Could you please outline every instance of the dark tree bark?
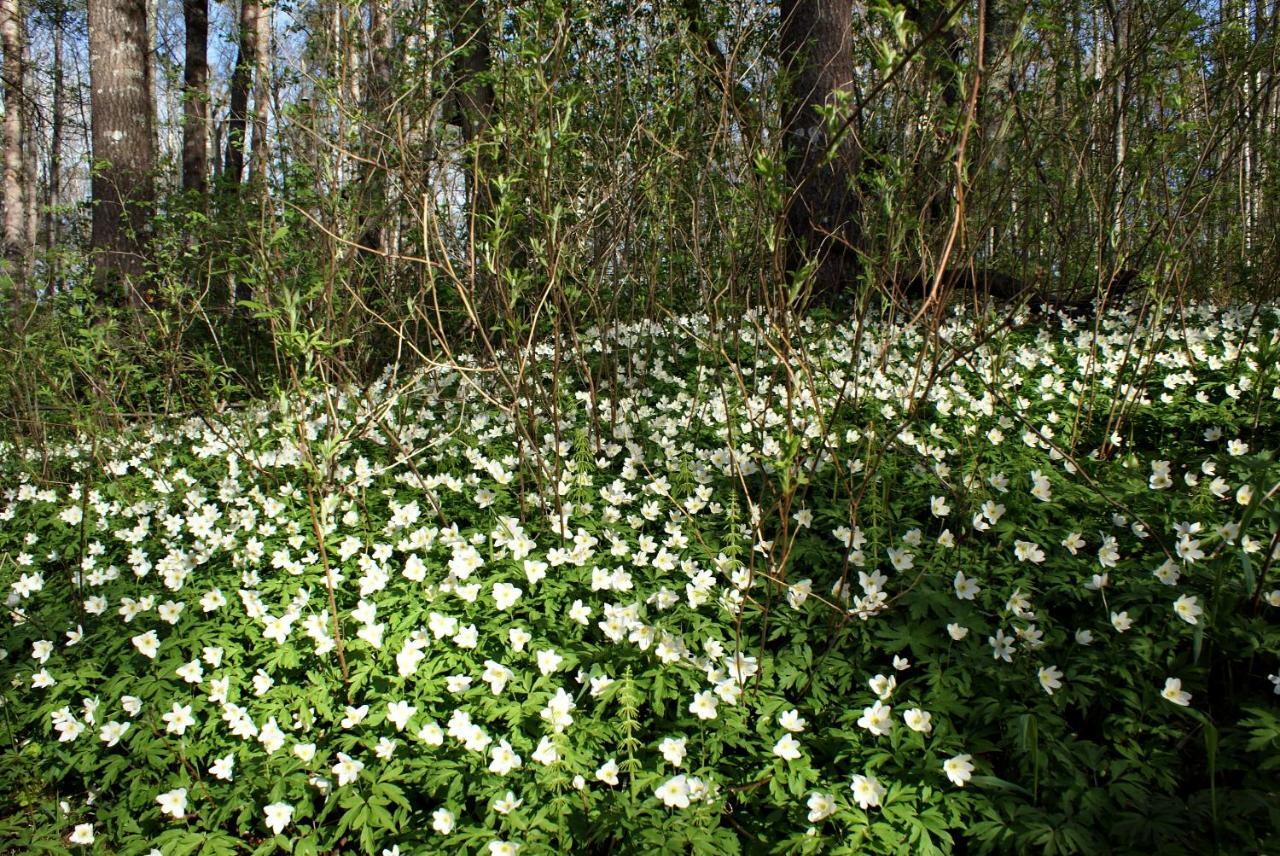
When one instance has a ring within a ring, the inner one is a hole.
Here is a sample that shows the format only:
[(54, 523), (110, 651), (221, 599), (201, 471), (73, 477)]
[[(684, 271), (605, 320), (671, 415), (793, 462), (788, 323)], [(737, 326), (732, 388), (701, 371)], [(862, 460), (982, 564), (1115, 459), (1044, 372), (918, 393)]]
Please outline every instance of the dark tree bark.
[(242, 0), (239, 24), (239, 45), (230, 87), (230, 98), (226, 148), (222, 178), (232, 188), (238, 187), (243, 177), (247, 135), (249, 95), (253, 84), (254, 70), (257, 64), (258, 38), (258, 17), (261, 13), (260, 0)]
[(925, 55), (931, 67), (930, 74), (939, 85), (943, 105), (950, 111), (957, 109), (962, 101), (962, 72), (960, 67), (963, 57), (963, 38), (955, 26), (955, 18), (950, 16), (954, 9), (954, 0), (921, 0), (921, 2), (906, 2), (903, 8), (922, 36), (938, 33), (929, 43)]
[[(464, 169), (469, 233), (477, 244), (486, 239), (498, 200), (496, 181), (498, 157), (492, 131), (496, 100), (491, 74), (492, 56), (490, 27), (483, 0), (450, 0), (446, 6), (454, 50), (449, 70), (455, 121), (472, 160)], [(472, 271), (475, 309), (480, 325), (488, 329), (504, 317), (508, 302), (500, 290), (499, 278), (476, 267)], [(516, 250), (507, 262), (518, 269), (527, 263), (517, 242)]]
[(88, 7), (93, 157), (97, 166), (92, 177), (93, 212), (91, 238), (96, 281), (102, 290), (112, 289), (123, 276), (131, 302), (141, 302), (148, 296), (139, 288), (144, 266), (145, 235), (154, 205), (154, 108), (149, 69), (145, 0), (90, 0)]
[(393, 125), (395, 117), (389, 114), (392, 89), (392, 56), (395, 49), (394, 22), (387, 19), (383, 11), (384, 0), (367, 0), (369, 61), (368, 76), (365, 87), (365, 117), (374, 126), (365, 132), (367, 152), (362, 203), (364, 218), (360, 228), (359, 245), (374, 251), (381, 251), (384, 245), (383, 234), (390, 201), (386, 199), (387, 169), (381, 162), (386, 140), (398, 136), (398, 130)]
[(205, 194), (208, 182), (208, 127), (209, 105), (207, 44), (208, 38), (208, 0), (183, 0), (186, 51), (184, 64), (183, 99), (183, 152), (182, 185), (184, 190)]
[[(490, 74), (492, 60), (490, 35), (483, 0), (455, 0), (457, 7), (452, 18), (452, 31), (455, 53), (451, 69), (457, 118), (465, 142), (469, 145), (486, 136), (491, 127), (495, 104), (495, 93)], [(468, 171), (467, 190), (469, 211), (472, 216), (486, 216), (493, 210), (495, 198), (493, 185), (495, 160), (487, 147), (482, 146), (476, 149), (475, 160)]]
[[(984, 171), (999, 173), (1007, 162), (1003, 138), (1006, 125), (1002, 120), (1015, 96), (1015, 77), (1011, 52), (1022, 12), (1021, 0), (996, 0), (986, 4), (986, 24), (983, 41), (982, 93), (977, 103), (976, 122), (982, 146), (977, 159), (984, 165)], [(997, 247), (1004, 246), (1004, 218), (992, 218), (986, 232), (988, 254), (994, 256)]]
[[(961, 297), (976, 296), (982, 299), (1012, 302), (1037, 296), (1027, 283), (1017, 277), (987, 268), (972, 269), (966, 268), (951, 268), (945, 271), (940, 282), (940, 289), (943, 294)], [(933, 287), (934, 277), (930, 275), (918, 274), (909, 279), (896, 283), (896, 291), (903, 297), (916, 300), (922, 299), (928, 295)]]
[[(923, 37), (936, 33), (926, 47), (924, 54), (930, 78), (939, 86), (942, 109), (941, 118), (959, 124), (962, 120), (963, 105), (962, 82), (963, 39), (950, 16), (954, 6), (953, 0), (922, 0), (918, 3), (908, 2), (903, 6)], [(924, 211), (927, 226), (946, 228), (950, 222), (952, 194), (952, 178), (949, 157), (954, 136), (945, 133), (940, 122), (940, 136), (926, 174), (929, 182), (924, 189), (928, 196)]]
[(811, 294), (816, 300), (829, 300), (854, 286), (860, 268), (857, 252), (861, 237), (860, 210), (854, 182), (860, 171), (860, 157), (850, 134), (846, 132), (833, 151), (820, 110), (834, 103), (841, 93), (852, 93), (854, 70), (852, 52), (852, 4), (838, 0), (781, 0), (780, 56), (789, 82), (783, 94), (781, 121), (786, 174), (792, 192), (785, 213), (786, 226), (785, 267), (793, 277), (812, 264)]

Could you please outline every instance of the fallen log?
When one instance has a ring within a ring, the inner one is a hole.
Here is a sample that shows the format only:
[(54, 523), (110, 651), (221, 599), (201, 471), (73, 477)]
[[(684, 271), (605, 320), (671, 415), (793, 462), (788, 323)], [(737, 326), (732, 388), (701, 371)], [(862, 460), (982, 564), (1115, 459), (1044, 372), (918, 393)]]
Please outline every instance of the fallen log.
[[(938, 285), (939, 296), (945, 302), (955, 298), (977, 297), (981, 299), (1005, 303), (1025, 302), (1034, 313), (1041, 314), (1056, 311), (1074, 315), (1084, 315), (1095, 311), (1099, 302), (1113, 304), (1124, 300), (1138, 279), (1139, 271), (1127, 268), (1118, 271), (1102, 294), (1098, 296), (1101, 300), (1076, 294), (1065, 295), (1041, 290), (1019, 277), (989, 268), (965, 268), (946, 271)], [(909, 279), (896, 281), (891, 287), (896, 297), (909, 300), (923, 300), (934, 287), (935, 277), (918, 274)]]

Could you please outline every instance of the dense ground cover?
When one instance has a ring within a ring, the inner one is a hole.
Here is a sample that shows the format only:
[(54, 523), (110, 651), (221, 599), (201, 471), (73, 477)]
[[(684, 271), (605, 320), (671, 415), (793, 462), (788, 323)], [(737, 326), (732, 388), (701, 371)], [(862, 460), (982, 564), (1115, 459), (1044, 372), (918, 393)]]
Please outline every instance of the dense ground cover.
[(469, 362), (386, 379), (367, 389), (314, 387), (310, 395), (36, 450), (7, 448), (0, 542), (9, 621), (1, 632), (3, 842), (16, 851), (481, 853), (984, 852), (1244, 852), (1278, 848), (1280, 740), (1275, 436), (1280, 432), (1279, 313), (1192, 308), (1163, 316), (1111, 312), (1095, 326), (1039, 325), (996, 331), (957, 315), (931, 337), (914, 328), (806, 323), (784, 330), (755, 319), (718, 331), (697, 317), (612, 331), (563, 348), (544, 344), (514, 390), (522, 406), (506, 410), (497, 374)]

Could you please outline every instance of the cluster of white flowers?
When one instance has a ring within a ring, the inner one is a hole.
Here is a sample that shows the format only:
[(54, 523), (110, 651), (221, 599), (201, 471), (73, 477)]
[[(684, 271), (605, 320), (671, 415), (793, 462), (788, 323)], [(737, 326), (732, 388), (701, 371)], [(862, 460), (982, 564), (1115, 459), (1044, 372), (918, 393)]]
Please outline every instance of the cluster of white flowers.
[[(578, 422), (529, 404), (529, 416), (547, 432), (522, 453), (546, 465), (511, 517), (513, 485), (531, 461), (511, 453), (512, 415), (482, 407), (464, 370), (436, 368), (412, 379), (413, 394), (380, 382), (367, 391), (335, 390), (291, 405), (296, 432), (272, 429), (278, 410), (251, 411), (241, 425), (189, 422), (154, 426), (108, 447), (108, 475), (144, 488), (131, 504), (90, 476), (84, 445), (63, 450), (85, 482), (58, 491), (21, 483), (5, 491), (1, 519), (32, 512), (77, 535), (76, 590), (84, 590), (83, 623), (41, 630), (22, 680), (34, 691), (56, 693), (75, 678), (81, 639), (114, 622), (129, 626), (131, 671), (171, 683), (146, 712), (172, 740), (213, 733), (218, 752), (198, 761), (218, 781), (234, 781), (238, 756), (287, 750), (304, 764), (319, 795), (351, 785), (404, 742), (465, 753), (500, 781), (519, 782), (527, 763), (564, 766), (584, 787), (617, 787), (628, 775), (619, 750), (593, 741), (588, 759), (558, 740), (587, 714), (606, 716), (619, 675), (607, 663), (611, 646), (648, 661), (682, 693), (676, 712), (691, 727), (741, 714), (762, 674), (761, 652), (736, 632), (737, 622), (774, 594), (796, 613), (835, 611), (867, 623), (894, 610), (895, 597), (928, 576), (956, 611), (942, 641), (999, 667), (1041, 657), (1024, 682), (1052, 696), (1071, 692), (1070, 658), (1048, 662), (1061, 637), (1085, 647), (1157, 619), (1201, 625), (1207, 589), (1195, 569), (1216, 550), (1254, 556), (1271, 544), (1243, 515), (1264, 497), (1253, 485), (1230, 482), (1228, 462), (1250, 455), (1246, 440), (1206, 431), (1207, 453), (1198, 463), (1122, 458), (1162, 500), (1185, 495), (1214, 511), (1163, 532), (1158, 521), (1121, 517), (1077, 523), (1081, 532), (1041, 534), (1019, 513), (1056, 513), (1081, 485), (1081, 461), (1095, 467), (1124, 442), (1118, 435), (1094, 449), (1082, 447), (1071, 422), (1099, 402), (1145, 408), (1222, 394), (1199, 382), (1237, 362), (1259, 370), (1242, 321), (1227, 312), (1175, 342), (1166, 331), (1143, 328), (1153, 381), (1136, 383), (1125, 360), (1136, 334), (1114, 319), (1080, 336), (978, 348), (966, 365), (911, 397), (915, 330), (855, 341), (851, 330), (838, 330), (819, 357), (814, 385), (780, 396), (766, 351), (735, 368), (743, 383), (738, 400), (695, 395), (674, 371), (680, 351), (634, 362), (635, 376), (611, 393), (580, 391)], [(737, 493), (743, 479), (794, 465), (810, 475), (864, 472), (873, 441), (901, 450), (938, 485), (919, 521), (883, 534), (795, 506), (774, 532), (761, 509)], [(887, 655), (855, 722), (871, 743), (905, 724), (915, 739), (939, 739), (938, 717), (920, 705), (906, 658)], [(1020, 574), (1068, 566), (1097, 610), (1091, 626), (1056, 628), (1033, 584), (946, 560), (960, 543), (987, 545)], [(269, 656), (288, 649), (317, 670), (382, 667), (385, 647), (391, 689), (326, 715), (291, 708), (295, 662)], [(89, 698), (50, 713), (51, 731), (65, 744), (96, 733), (100, 751), (123, 751), (145, 706), (140, 697)], [(673, 810), (722, 798), (714, 771), (690, 766), (689, 735), (667, 734), (647, 747), (655, 764), (683, 770), (655, 787), (653, 798)], [(18, 558), (6, 605), (19, 625), (43, 602), (66, 558), (44, 549), (33, 531)], [(798, 699), (779, 699), (777, 730), (760, 739), (760, 755), (785, 766), (813, 757)], [(822, 433), (854, 388), (890, 423), (909, 408), (925, 414), (889, 435), (866, 426), (834, 437)], [(783, 574), (789, 538), (815, 539), (839, 558), (839, 578)], [(645, 326), (615, 330), (590, 347), (627, 354), (649, 334), (675, 344), (708, 322), (688, 318), (668, 329)], [(343, 435), (330, 464), (329, 490), (316, 497), (300, 485), (305, 441)], [(1140, 570), (1173, 589), (1156, 617), (1148, 606), (1119, 596)], [(974, 438), (997, 450), (1008, 436), (1037, 464), (1024, 470), (967, 455)], [(240, 625), (245, 638), (190, 648), (191, 630), (212, 620)], [(852, 797), (863, 810), (879, 807), (889, 790), (867, 772), (852, 777)], [(537, 731), (517, 727), (493, 700), (516, 694), (531, 702)], [(176, 820), (197, 809), (182, 786), (156, 794), (160, 810)], [(278, 835), (294, 821), (294, 804), (278, 801), (263, 806), (263, 824)], [(957, 754), (942, 765), (941, 775), (963, 787), (976, 769), (970, 754)], [(837, 812), (835, 796), (816, 791), (807, 798), (810, 824)], [(431, 817), (437, 834), (454, 832), (459, 808), (441, 806)], [(1158, 693), (1174, 705), (1189, 706), (1192, 697), (1173, 676)], [(523, 803), (514, 783), (493, 809), (507, 815)], [(401, 621), (403, 597), (421, 605), (425, 623)], [(552, 637), (539, 624), (549, 603), (564, 633)], [(72, 832), (72, 843), (92, 843), (95, 827), (85, 823)], [(440, 689), (438, 701), (413, 692), (418, 680)], [(397, 448), (389, 463), (368, 458), (374, 447)], [(377, 399), (388, 403), (379, 420), (361, 418)], [(967, 322), (950, 318), (942, 333), (960, 337)], [(721, 546), (709, 550), (701, 536), (718, 526)], [(518, 842), (495, 841), (490, 852), (516, 852)], [(1248, 389), (1238, 378), (1226, 397), (1234, 402)], [(764, 334), (746, 327), (745, 344), (762, 344)], [(968, 636), (985, 615), (995, 628)], [(448, 660), (452, 675), (422, 666)]]
[(716, 799), (716, 792), (701, 779), (685, 774), (680, 774), (666, 780), (655, 789), (655, 795), (666, 807), (684, 809), (689, 808), (691, 804), (701, 801), (712, 802)]

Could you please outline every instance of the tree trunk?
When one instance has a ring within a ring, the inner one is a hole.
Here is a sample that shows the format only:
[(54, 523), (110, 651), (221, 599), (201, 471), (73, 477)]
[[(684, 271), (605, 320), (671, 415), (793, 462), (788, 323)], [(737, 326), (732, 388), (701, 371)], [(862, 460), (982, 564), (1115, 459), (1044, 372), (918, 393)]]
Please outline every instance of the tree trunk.
[(1118, 0), (1113, 4), (1108, 4), (1112, 34), (1111, 54), (1113, 67), (1119, 64), (1119, 72), (1114, 75), (1113, 102), (1113, 126), (1114, 166), (1108, 192), (1111, 209), (1104, 270), (1098, 272), (1100, 284), (1106, 281), (1109, 272), (1118, 263), (1124, 236), (1124, 209), (1127, 192), (1127, 168), (1128, 154), (1127, 117), (1132, 66), (1132, 58), (1127, 55), (1130, 15), (1126, 0)]
[(103, 291), (114, 288), (118, 277), (124, 278), (130, 301), (140, 303), (148, 296), (138, 288), (144, 268), (145, 235), (154, 203), (154, 106), (147, 59), (146, 0), (90, 0), (88, 9), (91, 91), (91, 122), (93, 157), (98, 166), (92, 177), (93, 214), (91, 240), (96, 281)]
[(958, 128), (962, 121), (963, 104), (962, 89), (963, 75), (960, 67), (963, 57), (962, 39), (954, 20), (949, 17), (953, 4), (945, 0), (923, 0), (918, 3), (906, 2), (904, 6), (907, 15), (915, 24), (922, 37), (938, 32), (922, 54), (927, 66), (926, 85), (937, 83), (940, 89), (941, 111), (931, 124), (937, 129), (931, 156), (923, 172), (925, 181), (923, 189), (928, 198), (923, 210), (926, 237), (949, 228), (952, 214), (952, 170), (950, 158), (958, 132), (948, 133), (950, 127)]
[[(987, 173), (995, 183), (1007, 178), (1009, 163), (1004, 138), (1008, 124), (1004, 118), (1016, 96), (1013, 58), (1012, 54), (1022, 6), (1006, 0), (987, 3), (983, 49), (983, 94), (978, 102), (976, 122), (982, 143), (978, 162), (985, 164)], [(1016, 217), (1011, 223), (1001, 216), (989, 216), (987, 257), (989, 262), (998, 248), (1006, 245), (1003, 229), (1010, 226), (1016, 228)]]
[[(453, 53), (450, 70), (455, 121), (460, 129), (466, 152), (471, 159), (463, 168), (466, 204), (464, 233), (468, 235), (468, 255), (473, 258), (479, 254), (476, 245), (485, 239), (497, 201), (496, 175), (497, 164), (491, 132), (496, 102), (495, 89), (491, 78), (492, 58), (490, 29), (483, 0), (450, 0), (447, 10), (452, 33)], [(499, 277), (483, 271), (479, 264), (470, 267), (470, 286), (475, 295), (473, 299), (477, 316), (482, 326), (488, 327), (501, 317), (507, 302), (499, 290)], [(521, 256), (511, 262), (516, 267), (526, 264)]]
[[(454, 18), (453, 37), (455, 51), (453, 65), (454, 98), (464, 142), (469, 145), (484, 137), (490, 129), (495, 105), (495, 91), (489, 76), (492, 62), (490, 37), (483, 0), (456, 0), (461, 6)], [(467, 171), (469, 212), (473, 217), (486, 215), (492, 211), (494, 201), (493, 178), (493, 158), (481, 147), (476, 149), (474, 162)]]
[(60, 232), (61, 175), (64, 97), (63, 56), (65, 6), (59, 1), (54, 8), (51, 126), (48, 182), (46, 192), (45, 235), (48, 254), (48, 280), (45, 293), (52, 295), (56, 288), (59, 264), (56, 252)]
[(391, 203), (386, 199), (387, 171), (380, 161), (388, 139), (399, 141), (398, 128), (393, 126), (394, 116), (389, 115), (392, 75), (391, 69), (394, 46), (393, 22), (387, 19), (383, 8), (386, 0), (370, 0), (366, 4), (369, 27), (367, 42), (369, 53), (365, 111), (365, 120), (374, 126), (365, 134), (366, 164), (365, 191), (361, 200), (363, 221), (358, 242), (361, 246), (377, 251), (382, 249), (384, 226)]
[[(29, 279), (39, 233), (39, 206), (37, 196), (39, 184), (38, 168), (39, 154), (37, 133), (40, 105), (31, 97), (24, 97), (22, 116), (22, 152), (25, 177), (23, 188), (24, 215), (26, 222), (24, 233), (24, 279)], [(24, 87), (24, 93), (37, 93), (40, 87), (34, 57), (29, 42), (24, 60)]]
[(250, 169), (250, 181), (258, 182), (265, 189), (267, 181), (267, 168), (270, 146), (267, 131), (270, 90), (271, 28), (272, 13), (270, 8), (259, 8), (256, 21), (257, 31), (255, 54), (254, 114)]
[(223, 160), (219, 153), (223, 152), (226, 121), (219, 118), (216, 122), (211, 120), (212, 128), (211, 151), (215, 154), (212, 158), (213, 180), (214, 184), (218, 185), (222, 179)]
[[(149, 97), (154, 105), (159, 103), (163, 95), (160, 89), (156, 86), (158, 50), (160, 44), (158, 27), (159, 13), (159, 0), (145, 0), (145, 7), (144, 11), (146, 26), (145, 42), (146, 46), (145, 59), (146, 63), (145, 74), (148, 85)], [(161, 124), (158, 107), (153, 106), (152, 133), (153, 131), (152, 147), (158, 159), (163, 150), (161, 135)]]
[(208, 136), (209, 106), (207, 46), (208, 38), (208, 0), (183, 0), (186, 49), (184, 66), (183, 119), (183, 160), (182, 185), (184, 190), (205, 194), (208, 184)]
[(3, 183), (3, 254), (12, 291), (11, 298), (15, 307), (24, 301), (27, 251), (25, 196), (26, 175), (22, 154), (22, 117), (24, 110), (22, 103), (23, 72), (22, 51), (22, 20), (18, 0), (0, 0), (0, 40), (3, 52), (4, 113), (3, 126), (4, 148)]
[(226, 149), (224, 161), (223, 180), (232, 188), (237, 187), (243, 178), (248, 116), (248, 104), (258, 47), (258, 17), (260, 13), (260, 0), (242, 0), (239, 25), (240, 35), (237, 57), (230, 86), (230, 99)]
[(854, 286), (859, 269), (857, 253), (861, 237), (860, 213), (854, 183), (860, 169), (860, 156), (847, 132), (828, 159), (830, 143), (821, 111), (843, 94), (852, 95), (854, 71), (852, 51), (852, 5), (840, 0), (781, 0), (780, 58), (789, 78), (781, 106), (781, 129), (787, 180), (792, 191), (786, 207), (785, 267), (793, 278), (811, 264), (811, 296), (827, 301)]

